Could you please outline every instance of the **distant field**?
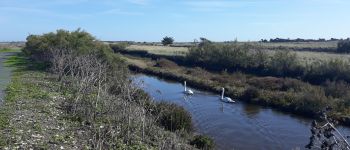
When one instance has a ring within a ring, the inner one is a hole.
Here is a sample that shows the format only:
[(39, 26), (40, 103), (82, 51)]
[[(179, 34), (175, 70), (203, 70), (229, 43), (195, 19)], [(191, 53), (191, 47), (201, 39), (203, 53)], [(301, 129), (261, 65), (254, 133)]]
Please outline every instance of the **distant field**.
[(127, 50), (144, 50), (149, 52), (149, 53), (161, 55), (175, 55), (177, 56), (186, 55), (187, 51), (188, 53), (188, 48), (186, 47), (175, 47), (163, 46), (159, 46), (141, 45), (131, 45), (127, 47)]
[(319, 48), (326, 49), (336, 49), (337, 47), (337, 41), (330, 41), (326, 42), (292, 42), (274, 43), (267, 43), (251, 42), (248, 44), (256, 45), (268, 48), (279, 48), (281, 47), (288, 48), (311, 49), (315, 49)]
[[(348, 54), (340, 54), (323, 52), (303, 51), (294, 51), (297, 55), (300, 60), (301, 63), (309, 64), (314, 62), (325, 61), (333, 59), (340, 59), (345, 60), (350, 62), (350, 55)], [(177, 47), (163, 46), (141, 45), (131, 45), (126, 49), (131, 50), (144, 50), (152, 54), (165, 55), (172, 56), (170, 55), (180, 56), (185, 56), (189, 49), (186, 47)], [(265, 47), (271, 46), (272, 47), (276, 47), (276, 49), (270, 50), (269, 51), (267, 47), (266, 50), (269, 54), (273, 55), (276, 50), (278, 50), (277, 46), (290, 47), (308, 48), (322, 47), (326, 48), (327, 47), (336, 47), (336, 42), (309, 42), (305, 43), (258, 43), (261, 44)]]
[[(297, 56), (302, 64), (310, 64), (314, 62), (318, 62), (327, 61), (334, 59), (338, 59), (345, 60), (350, 62), (350, 55), (348, 54), (338, 54), (334, 53), (320, 52), (300, 51), (294, 51), (297, 55)], [(273, 55), (276, 51), (277, 50), (267, 50), (269, 54)]]

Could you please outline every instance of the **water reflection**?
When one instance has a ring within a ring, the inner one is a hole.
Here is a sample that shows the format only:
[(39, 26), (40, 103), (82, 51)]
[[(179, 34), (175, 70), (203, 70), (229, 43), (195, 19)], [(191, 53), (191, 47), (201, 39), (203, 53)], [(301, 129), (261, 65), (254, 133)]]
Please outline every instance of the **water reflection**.
[(262, 106), (252, 105), (243, 105), (243, 109), (245, 113), (247, 116), (247, 117), (252, 118), (256, 118), (259, 113), (260, 113), (261, 107)]

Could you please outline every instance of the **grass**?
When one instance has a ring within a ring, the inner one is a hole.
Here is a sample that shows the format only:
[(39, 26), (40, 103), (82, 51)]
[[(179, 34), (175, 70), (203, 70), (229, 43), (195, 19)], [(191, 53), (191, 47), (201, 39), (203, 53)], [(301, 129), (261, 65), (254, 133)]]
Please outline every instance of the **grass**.
[[(337, 59), (348, 61), (350, 60), (350, 55), (348, 54), (340, 54), (323, 52), (319, 52), (303, 51), (292, 51), (294, 52), (298, 55), (297, 56), (298, 59), (300, 63), (306, 65), (308, 64), (332, 60)], [(267, 51), (269, 55), (273, 55), (276, 51), (277, 50), (267, 50)]]
[(312, 49), (323, 48), (334, 48), (334, 50), (337, 46), (337, 41), (329, 41), (325, 42), (290, 42), (272, 43), (263, 43), (253, 42), (249, 42), (249, 44), (251, 44), (263, 47), (264, 48), (282, 48), (280, 47), (287, 48), (308, 48)]
[(0, 53), (14, 52), (19, 52), (22, 50), (19, 48), (3, 48), (5, 49), (0, 49)]
[(183, 56), (188, 52), (188, 48), (186, 47), (177, 47), (163, 46), (159, 46), (141, 45), (131, 45), (127, 47), (127, 50), (144, 50), (152, 54), (164, 55), (171, 56), (173, 55), (178, 56)]

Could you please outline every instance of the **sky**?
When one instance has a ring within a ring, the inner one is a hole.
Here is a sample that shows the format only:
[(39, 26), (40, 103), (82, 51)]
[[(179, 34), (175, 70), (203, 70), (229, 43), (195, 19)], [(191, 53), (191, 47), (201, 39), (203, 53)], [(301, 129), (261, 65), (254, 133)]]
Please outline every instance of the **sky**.
[(240, 41), (256, 41), (261, 39), (280, 38), (311, 38), (315, 39), (320, 38), (345, 38), (350, 37), (350, 0), (0, 0), (0, 41), (24, 41), (29, 34), (41, 34), (55, 31), (58, 29), (75, 30), (79, 28), (91, 33), (100, 40), (125, 41), (123, 40), (145, 42), (159, 41), (165, 36), (169, 36), (174, 37), (175, 41), (181, 42), (190, 41), (203, 37), (215, 41), (232, 41), (236, 39)]

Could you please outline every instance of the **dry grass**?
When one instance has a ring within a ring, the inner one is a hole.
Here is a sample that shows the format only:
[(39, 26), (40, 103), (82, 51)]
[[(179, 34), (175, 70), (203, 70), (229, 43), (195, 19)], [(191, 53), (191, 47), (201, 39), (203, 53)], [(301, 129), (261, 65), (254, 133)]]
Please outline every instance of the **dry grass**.
[(263, 43), (253, 42), (249, 42), (249, 44), (260, 46), (267, 48), (277, 48), (281, 47), (290, 48), (336, 48), (337, 46), (337, 41), (330, 41), (328, 42), (292, 42), (274, 43)]
[[(298, 58), (301, 64), (310, 64), (316, 62), (322, 62), (337, 59), (349, 61), (350, 59), (350, 55), (348, 54), (338, 54), (334, 53), (320, 52), (302, 51), (292, 51), (295, 52), (297, 54), (297, 58)], [(267, 50), (267, 51), (269, 55), (273, 55), (276, 51), (277, 50)]]
[(159, 46), (141, 45), (131, 45), (127, 47), (127, 50), (144, 50), (150, 52), (148, 53), (163, 55), (175, 55), (179, 56), (180, 55), (184, 55), (188, 52), (188, 48), (186, 47), (177, 47), (163, 46)]

